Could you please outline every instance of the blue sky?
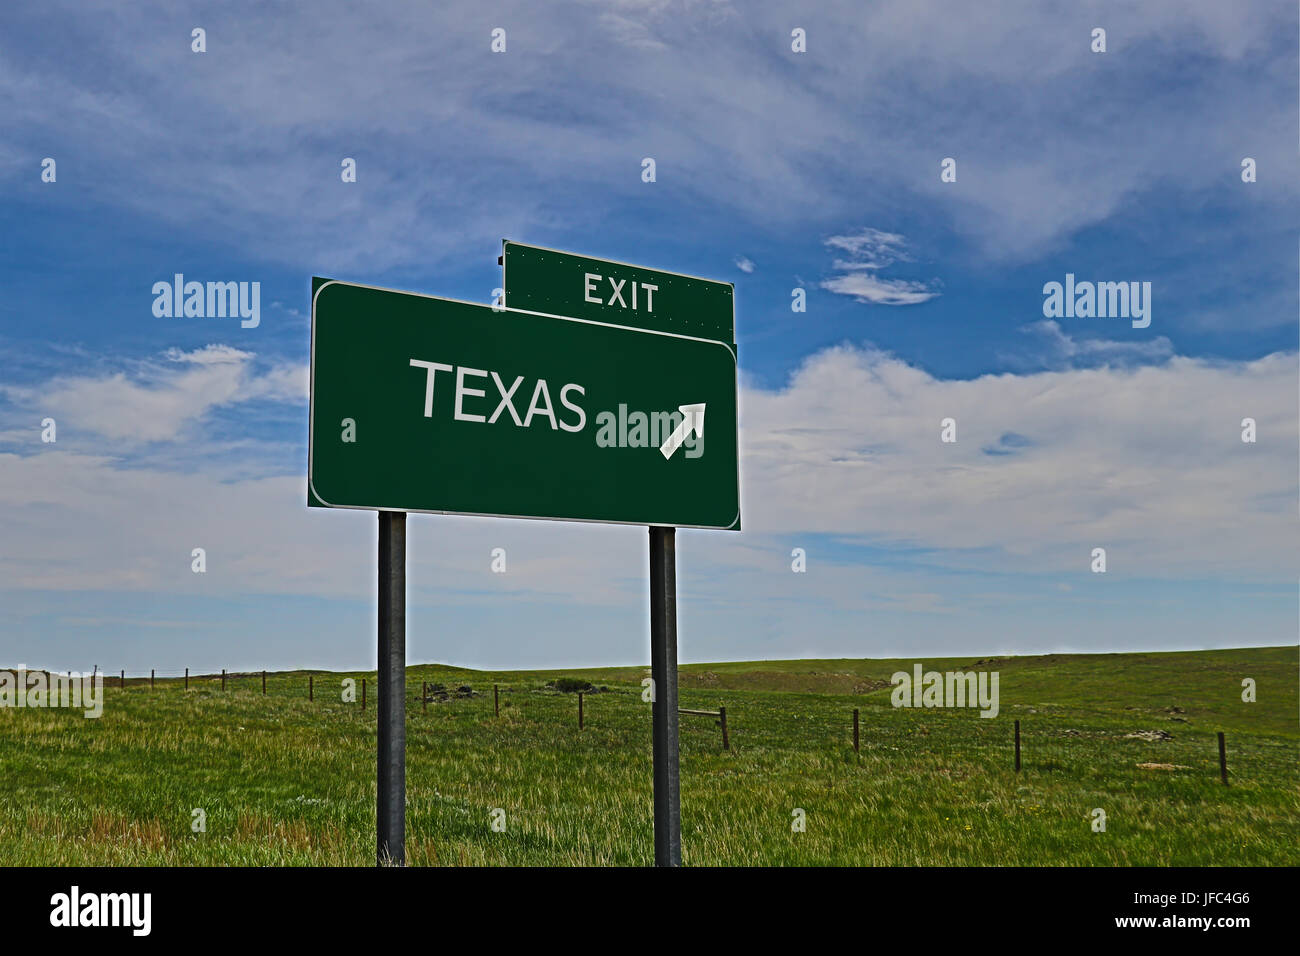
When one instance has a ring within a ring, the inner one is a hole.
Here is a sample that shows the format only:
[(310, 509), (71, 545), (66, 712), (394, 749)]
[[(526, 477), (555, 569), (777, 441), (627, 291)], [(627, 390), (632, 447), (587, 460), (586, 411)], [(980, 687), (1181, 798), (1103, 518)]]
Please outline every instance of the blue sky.
[[(544, 10), (533, 4), (390, 4), (142, 3), (123, 9), (55, 2), (0, 12), (0, 230), (0, 664), (143, 669), (369, 666), (374, 656), (374, 516), (304, 509), (309, 283), (313, 273), (487, 303), (499, 281), (502, 237), (735, 282), (742, 393), (742, 535), (685, 531), (678, 537), (683, 660), (1146, 649), (1292, 643), (1297, 637), (1298, 8), (1284, 3), (985, 3), (975, 15), (954, 3), (745, 3), (623, 0)], [(643, 530), (417, 516), (411, 520), (410, 659), (505, 667), (644, 662), (648, 651)], [(261, 282), (261, 321), (155, 318), (151, 285), (180, 272), (193, 279)], [(1042, 287), (1070, 273), (1082, 280), (1151, 282), (1152, 324), (1141, 330), (1123, 318), (1045, 319)], [(509, 573), (489, 573), (491, 548), (507, 547)], [(957, 444), (939, 443), (939, 421), (957, 419)], [(190, 573), (191, 548), (208, 550), (208, 573)], [(1107, 574), (1088, 570), (1095, 546), (1108, 548)], [(342, 158), (357, 159), (357, 183), (339, 181)], [(1258, 442), (1241, 443), (1241, 419), (1257, 419)], [(809, 553), (806, 575), (789, 569), (794, 547)], [(58, 421), (58, 442), (40, 441), (44, 417)], [(506, 53), (489, 51), (493, 28), (506, 29)], [(790, 50), (793, 28), (807, 30), (807, 53)], [(1091, 52), (1093, 28), (1107, 29), (1106, 53)], [(957, 159), (956, 182), (940, 181), (943, 158)], [(793, 288), (806, 289), (807, 312), (790, 311)], [(206, 29), (206, 53), (191, 52), (193, 28)], [(41, 181), (43, 158), (56, 159), (57, 181)], [(640, 180), (645, 156), (656, 159), (656, 182)], [(1242, 182), (1243, 158), (1256, 160), (1257, 182)]]

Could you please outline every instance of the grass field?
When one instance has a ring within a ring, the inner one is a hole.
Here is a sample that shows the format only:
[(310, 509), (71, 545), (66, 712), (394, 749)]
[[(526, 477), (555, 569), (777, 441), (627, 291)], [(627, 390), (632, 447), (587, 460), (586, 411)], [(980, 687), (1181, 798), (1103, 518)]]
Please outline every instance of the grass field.
[[(681, 707), (727, 710), (733, 750), (724, 753), (714, 720), (682, 717), (682, 853), (686, 865), (1295, 865), (1300, 863), (1300, 775), (1296, 647), (1201, 652), (1002, 658), (975, 667), (1001, 673), (1001, 715), (981, 720), (975, 711), (891, 708), (889, 676), (914, 660), (828, 660), (691, 665), (681, 668)], [(270, 674), (264, 698), (259, 674), (232, 678), (223, 694), (219, 678), (192, 678), (188, 694), (179, 680), (109, 682), (103, 718), (88, 721), (79, 711), (0, 708), (0, 865), (369, 865), (373, 859), (375, 784), (374, 675), (314, 672), (315, 701), (307, 701), (308, 672)], [(489, 673), (437, 666), (408, 668), (407, 855), (412, 865), (644, 865), (652, 863), (650, 706), (640, 699), (645, 668)], [(578, 731), (576, 697), (544, 688), (558, 676), (580, 677), (610, 690), (585, 697), (586, 729)], [(422, 706), (416, 699), (424, 680), (471, 686), (484, 696)], [(369, 709), (340, 701), (341, 680), (369, 677)], [(1216, 731), (1226, 732), (1231, 787), (1219, 782)], [(923, 661), (927, 670), (970, 670), (977, 658)], [(1022, 723), (1023, 771), (1013, 771), (1012, 723)], [(851, 712), (861, 709), (861, 753), (851, 747)], [(1152, 741), (1125, 736), (1143, 730), (1166, 730), (1173, 739)], [(1258, 702), (1242, 703), (1241, 680), (1257, 681)], [(206, 812), (206, 832), (191, 832), (193, 808)], [(501, 716), (493, 717), (492, 684), (503, 687)], [(796, 807), (806, 812), (806, 832), (791, 832)], [(1106, 832), (1093, 832), (1093, 808), (1106, 812)], [(492, 810), (505, 811), (505, 830), (492, 831)]]

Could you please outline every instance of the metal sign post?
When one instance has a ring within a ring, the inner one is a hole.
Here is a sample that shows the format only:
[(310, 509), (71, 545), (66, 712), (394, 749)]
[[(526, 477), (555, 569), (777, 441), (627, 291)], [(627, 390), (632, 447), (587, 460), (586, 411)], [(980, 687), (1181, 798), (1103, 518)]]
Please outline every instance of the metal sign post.
[(378, 709), (377, 788), (377, 865), (405, 865), (404, 838), (405, 830), (405, 612), (406, 516), (405, 512), (379, 511), (378, 578)]
[(675, 577), (675, 528), (650, 527), (649, 532), (651, 643), (651, 654), (653, 689), (652, 719), (653, 749), (655, 862), (657, 866), (681, 866), (678, 712), (676, 590)]

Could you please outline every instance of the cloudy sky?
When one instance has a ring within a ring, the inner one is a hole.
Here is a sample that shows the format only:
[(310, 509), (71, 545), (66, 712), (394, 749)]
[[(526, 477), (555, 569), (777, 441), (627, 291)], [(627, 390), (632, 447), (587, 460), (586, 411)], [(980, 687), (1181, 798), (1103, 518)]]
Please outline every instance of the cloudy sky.
[[(373, 514), (305, 508), (310, 276), (314, 274), (489, 303), (502, 237), (735, 282), (740, 367), (743, 533), (678, 533), (682, 660), (1194, 648), (1295, 643), (1297, 619), (1298, 185), (1297, 5), (1277, 2), (942, 2), (802, 3), (612, 0), (551, 7), (533, 2), (47, 3), (0, 10), (0, 664), (136, 670), (373, 665), (376, 523)], [(646, 532), (636, 528), (413, 515), (409, 529), (409, 659), (494, 667), (637, 663), (648, 660)], [(152, 286), (178, 272), (191, 279), (260, 282), (261, 322), (154, 316)], [(1150, 322), (1044, 315), (1045, 283), (1150, 282)], [(507, 549), (508, 573), (490, 572), (495, 547)], [(207, 573), (191, 573), (193, 548), (206, 549)], [(791, 572), (792, 549), (807, 551), (807, 573)], [(956, 420), (957, 442), (940, 442), (942, 419)], [(357, 182), (340, 181), (343, 158), (356, 159)], [(1095, 547), (1107, 549), (1107, 573), (1091, 572)], [(656, 182), (641, 181), (643, 158), (656, 159)], [(1257, 442), (1242, 442), (1242, 419), (1256, 421)], [(505, 29), (506, 52), (490, 51), (493, 29)], [(206, 53), (192, 52), (193, 29), (206, 30)], [(807, 311), (792, 312), (792, 290), (805, 289)]]

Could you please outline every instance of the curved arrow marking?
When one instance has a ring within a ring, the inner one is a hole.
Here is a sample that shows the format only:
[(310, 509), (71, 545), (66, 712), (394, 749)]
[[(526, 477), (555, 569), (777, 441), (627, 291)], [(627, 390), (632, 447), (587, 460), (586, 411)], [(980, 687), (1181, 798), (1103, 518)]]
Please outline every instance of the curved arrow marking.
[(667, 438), (659, 450), (666, 459), (670, 459), (692, 431), (699, 436), (703, 434), (705, 403), (680, 405), (678, 409), (683, 415), (683, 420)]

